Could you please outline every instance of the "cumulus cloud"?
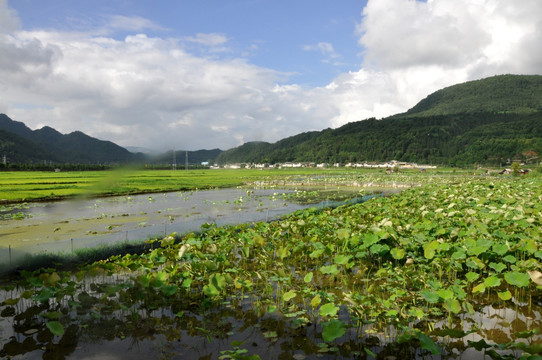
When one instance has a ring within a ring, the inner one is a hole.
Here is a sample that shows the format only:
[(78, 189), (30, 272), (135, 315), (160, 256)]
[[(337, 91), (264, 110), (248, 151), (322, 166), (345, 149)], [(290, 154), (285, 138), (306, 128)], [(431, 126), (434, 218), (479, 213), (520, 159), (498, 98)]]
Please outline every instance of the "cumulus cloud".
[(15, 30), (19, 28), (19, 21), (15, 12), (9, 8), (7, 4), (7, 0), (0, 0), (0, 34), (8, 33)]
[[(267, 134), (259, 140), (275, 141), (285, 136), (294, 134), (305, 128), (320, 129), (326, 122), (314, 120), (314, 125), (307, 125), (307, 119), (311, 117), (312, 106), (301, 107), (297, 99), (304, 96), (298, 87), (282, 87), (276, 84), (280, 73), (273, 70), (252, 65), (241, 59), (217, 60), (194, 56), (183, 48), (184, 39), (166, 39), (139, 34), (128, 36), (121, 40), (91, 34), (33, 31), (18, 31), (7, 44), (4, 60), (24, 76), (30, 81), (15, 78), (0, 80), (13, 91), (3, 93), (8, 103), (14, 104), (31, 103), (44, 106), (22, 107), (15, 105), (8, 111), (12, 117), (33, 127), (45, 125), (44, 121), (64, 132), (79, 130), (100, 138), (112, 140), (126, 146), (133, 144), (149, 147), (187, 149), (216, 147), (229, 148), (251, 140), (252, 134)], [(222, 44), (227, 40), (213, 34), (199, 34), (194, 37), (211, 46)], [(305, 99), (304, 104), (310, 104), (312, 99)]]
[[(365, 8), (360, 10), (360, 22), (357, 30), (364, 57), (360, 67), (339, 75), (325, 87), (308, 88), (287, 82), (287, 74), (252, 64), (242, 58), (211, 58), (191, 52), (191, 43), (211, 49), (227, 49), (228, 36), (224, 34), (197, 34), (179, 39), (154, 36), (145, 33), (145, 29), (156, 29), (156, 24), (141, 18), (113, 17), (108, 31), (67, 32), (39, 30), (29, 31), (19, 30), (16, 15), (0, 0), (0, 109), (13, 118), (34, 127), (49, 125), (66, 132), (77, 130), (127, 146), (131, 145), (162, 149), (195, 149), (219, 147), (225, 149), (253, 140), (275, 141), (305, 131), (318, 130), (372, 117), (379, 118), (405, 111), (433, 91), (456, 83), (502, 73), (542, 73), (542, 23), (540, 19), (542, 4), (539, 0), (524, 0), (520, 3), (500, 0), (429, 0), (425, 2), (409, 0), (369, 0)], [(331, 43), (320, 43), (304, 48), (332, 57), (337, 55)], [(111, 36), (115, 29), (133, 30), (130, 35), (120, 39)]]
[(425, 1), (405, 0), (369, 0), (363, 11), (362, 19), (358, 26), (359, 43), (363, 48), (364, 61), (360, 70), (339, 76), (332, 84), (339, 112), (333, 119), (334, 125), (344, 124), (358, 114), (372, 114), (377, 117), (404, 111), (429, 94), (443, 87), (466, 81), (503, 73), (542, 74), (542, 50), (534, 44), (542, 44), (542, 2), (535, 0), (525, 0), (520, 3), (501, 0), (429, 0)]

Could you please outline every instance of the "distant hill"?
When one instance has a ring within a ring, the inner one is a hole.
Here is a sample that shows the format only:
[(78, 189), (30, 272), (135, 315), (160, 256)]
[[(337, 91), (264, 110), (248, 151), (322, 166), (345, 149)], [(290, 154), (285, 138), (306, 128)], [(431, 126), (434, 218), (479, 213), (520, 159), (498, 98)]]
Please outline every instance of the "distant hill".
[[(178, 168), (182, 168), (186, 162), (186, 155), (188, 152), (188, 165), (199, 165), (203, 162), (208, 162), (212, 165), (218, 157), (223, 151), (219, 149), (213, 149), (211, 150), (183, 151), (175, 150), (175, 160)], [(152, 164), (173, 164), (173, 152), (169, 151), (156, 156), (149, 156), (147, 160), (149, 162)]]
[(395, 115), (381, 120), (371, 119), (350, 123), (339, 128), (300, 134), (273, 143), (248, 143), (222, 153), (216, 160), (220, 163), (265, 162), (272, 163), (288, 161), (342, 163), (362, 161), (385, 161), (392, 160), (449, 165), (502, 164), (510, 160), (532, 158), (532, 153), (542, 154), (542, 76), (503, 75), (452, 86), (438, 91), (430, 95), (404, 114)]
[(42, 162), (52, 158), (54, 156), (47, 152), (42, 148), (36, 144), (16, 134), (4, 130), (0, 130), (0, 159), (2, 162), (5, 155), (7, 161), (14, 163), (20, 163), (29, 162), (33, 163)]
[(37, 130), (31, 130), (24, 123), (12, 120), (6, 114), (0, 114), (0, 158), (5, 155), (10, 163), (35, 163), (42, 162), (84, 164), (106, 164), (131, 162), (141, 160), (141, 156), (134, 154), (123, 148), (109, 141), (100, 140), (89, 136), (79, 131), (68, 134), (62, 134), (54, 129), (47, 126)]
[(496, 113), (533, 113), (542, 111), (542, 76), (536, 75), (501, 75), (480, 80), (467, 82), (448, 87), (435, 92), (422, 100), (405, 114), (400, 114), (395, 116), (422, 116), (445, 115), (464, 113), (479, 113), (483, 112)]
[[(501, 75), (447, 87), (429, 95), (405, 113), (395, 115), (381, 120), (371, 119), (349, 123), (339, 128), (303, 133), (283, 139), (273, 144), (265, 142), (250, 142), (224, 152), (218, 149), (193, 151), (188, 151), (189, 165), (199, 164), (204, 161), (224, 163), (274, 163), (290, 161), (340, 163), (367, 161), (384, 161), (393, 160), (444, 165), (503, 164), (511, 160), (536, 160), (538, 154), (542, 153), (542, 75)], [(133, 153), (111, 142), (96, 139), (78, 131), (68, 134), (62, 134), (50, 127), (32, 131), (23, 123), (11, 120), (7, 115), (0, 114), (0, 161), (5, 155), (9, 162), (36, 163), (47, 161), (55, 163), (104, 164), (135, 162), (145, 162), (153, 164), (172, 164), (174, 155), (170, 152), (154, 156)], [(175, 157), (178, 166), (184, 166), (186, 151), (176, 151)]]

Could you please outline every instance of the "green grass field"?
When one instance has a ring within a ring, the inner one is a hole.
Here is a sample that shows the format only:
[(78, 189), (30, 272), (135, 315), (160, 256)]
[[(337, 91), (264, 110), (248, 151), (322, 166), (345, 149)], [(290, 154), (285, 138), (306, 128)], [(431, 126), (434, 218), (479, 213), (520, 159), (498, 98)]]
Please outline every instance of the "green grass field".
[(387, 175), (384, 169), (367, 169), (333, 168), (322, 169), (312, 168), (299, 168), (297, 169), (249, 169), (187, 170), (146, 170), (120, 169), (107, 171), (63, 172), (0, 172), (0, 203), (10, 203), (55, 200), (80, 196), (87, 197), (97, 197), (133, 194), (233, 187), (256, 183), (280, 186), (289, 185), (300, 186), (313, 185), (317, 186), (348, 185), (363, 183), (377, 183), (381, 185), (391, 184), (399, 182), (412, 184), (417, 183), (422, 184), (428, 182), (427, 178), (436, 177), (450, 180), (462, 176), (483, 175), (485, 170), (463, 170), (446, 168), (432, 169), (423, 174), (418, 170), (402, 170), (398, 173)]
[(330, 169), (322, 169), (309, 168), (305, 169), (286, 169), (258, 170), (252, 169), (230, 170), (223, 169), (217, 170), (190, 170), (186, 171), (158, 170), (131, 170), (127, 169), (108, 171), (67, 172), (0, 172), (0, 201), (7, 203), (34, 201), (53, 200), (81, 196), (104, 196), (173, 191), (235, 187), (258, 181), (265, 181), (278, 183), (295, 182), (298, 177), (303, 178), (314, 175), (331, 175), (338, 177), (350, 178), (364, 174), (383, 174), (384, 170)]
[(0, 201), (11, 202), (50, 200), (80, 196), (104, 196), (140, 193), (234, 187), (262, 176), (262, 171), (254, 170), (197, 170), (179, 171), (157, 170), (131, 170), (126, 169), (110, 171), (67, 172), (56, 173), (50, 172), (0, 172)]

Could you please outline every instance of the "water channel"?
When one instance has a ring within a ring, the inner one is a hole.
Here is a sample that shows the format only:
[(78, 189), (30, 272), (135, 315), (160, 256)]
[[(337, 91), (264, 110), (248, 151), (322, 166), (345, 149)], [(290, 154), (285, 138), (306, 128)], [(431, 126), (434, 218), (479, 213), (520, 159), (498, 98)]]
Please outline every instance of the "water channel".
[(219, 226), (233, 224), (272, 220), (280, 216), (307, 207), (285, 199), (282, 195), (292, 190), (260, 189), (219, 189), (187, 192), (176, 192), (91, 199), (83, 199), (55, 202), (30, 204), (16, 210), (18, 215), (11, 219), (0, 220), (0, 265), (10, 264), (14, 267), (18, 260), (29, 254), (64, 252), (70, 254), (80, 249), (121, 242), (134, 242), (175, 232), (180, 234), (197, 231), (206, 223), (213, 223)]

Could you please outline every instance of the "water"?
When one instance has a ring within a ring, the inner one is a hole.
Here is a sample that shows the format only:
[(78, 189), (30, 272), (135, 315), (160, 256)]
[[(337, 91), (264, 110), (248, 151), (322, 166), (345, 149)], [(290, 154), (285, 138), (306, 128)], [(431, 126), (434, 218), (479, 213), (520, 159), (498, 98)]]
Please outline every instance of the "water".
[(136, 241), (176, 232), (180, 234), (199, 230), (204, 223), (214, 223), (218, 226), (232, 224), (272, 220), (282, 215), (307, 207), (284, 199), (282, 196), (287, 190), (277, 190), (257, 189), (253, 190), (231, 189), (220, 189), (188, 192), (176, 192), (145, 195), (111, 197), (98, 199), (88, 199), (32, 204), (25, 208), (16, 210), (19, 215), (22, 211), (26, 216), (21, 220), (6, 220), (6, 216), (0, 218), (0, 249), (0, 265), (13, 264), (25, 255), (47, 252), (62, 252), (69, 253), (81, 248), (92, 247), (103, 244), (112, 244), (125, 241)]

